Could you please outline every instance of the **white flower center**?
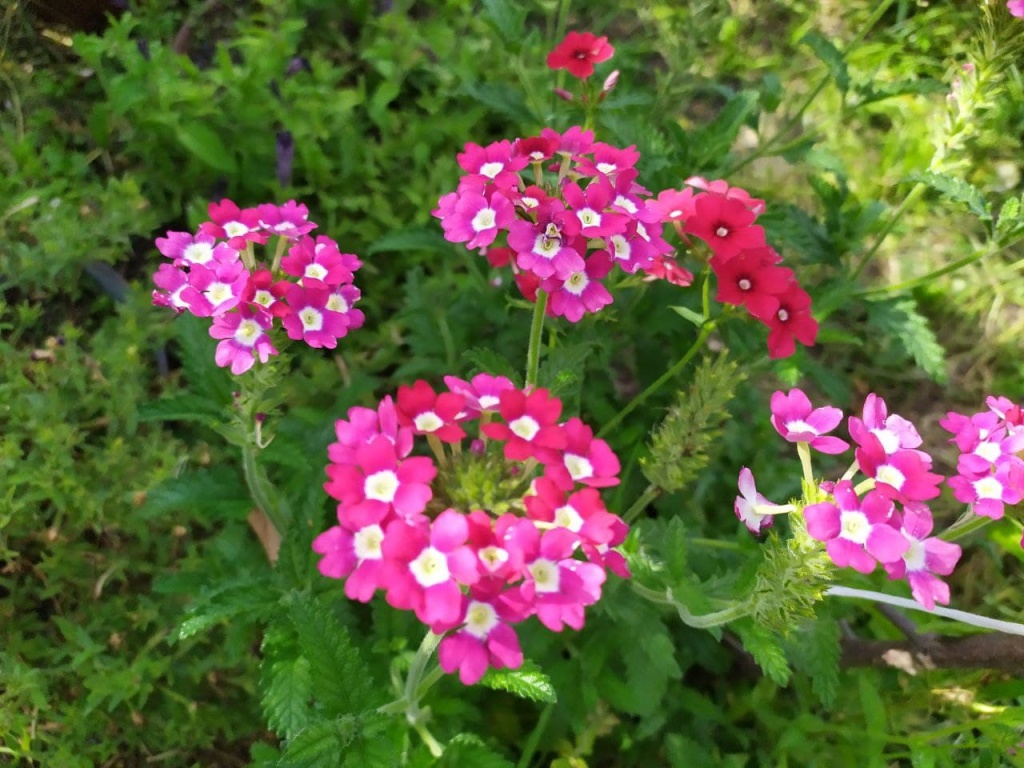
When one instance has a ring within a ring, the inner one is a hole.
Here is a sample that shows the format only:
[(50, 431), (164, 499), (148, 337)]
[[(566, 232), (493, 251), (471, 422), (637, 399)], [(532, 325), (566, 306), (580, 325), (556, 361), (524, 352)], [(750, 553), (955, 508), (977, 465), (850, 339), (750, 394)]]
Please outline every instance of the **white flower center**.
[(327, 269), (321, 265), (316, 263), (311, 263), (306, 266), (303, 276), (309, 278), (322, 281), (327, 274)]
[(312, 307), (306, 307), (298, 314), (303, 326), (304, 331), (318, 331), (322, 329), (323, 325), (323, 314)]
[(249, 228), (245, 225), (239, 222), (232, 221), (222, 225), (227, 236), (230, 238), (241, 236), (246, 234), (249, 232)]
[(182, 257), (184, 260), (192, 264), (205, 264), (209, 262), (213, 259), (213, 248), (211, 244), (203, 242), (196, 242), (189, 245), (183, 250)]
[(427, 411), (417, 415), (413, 420), (415, 428), (421, 432), (430, 433), (440, 429), (444, 424), (443, 420), (432, 411)]
[(495, 545), (491, 545), (478, 550), (478, 557), (485, 568), (490, 572), (494, 572), (510, 559), (507, 551)]
[(577, 511), (570, 505), (565, 505), (555, 510), (554, 517), (554, 521), (555, 525), (566, 528), (573, 532), (578, 532), (582, 527), (584, 521)]
[(569, 293), (576, 296), (580, 296), (589, 283), (589, 281), (585, 272), (577, 272), (572, 274), (568, 280), (564, 283), (563, 288)]
[(553, 561), (541, 558), (529, 565), (528, 569), (535, 583), (536, 592), (541, 593), (553, 593), (559, 590), (560, 575), (558, 565)]
[(625, 260), (629, 258), (631, 253), (631, 246), (624, 236), (620, 234), (621, 235), (614, 235), (610, 238), (613, 248), (613, 254), (615, 258)]
[(978, 445), (974, 452), (975, 454), (991, 463), (995, 463), (1002, 454), (1001, 446), (997, 443), (985, 441)]
[(217, 305), (231, 298), (233, 294), (230, 284), (218, 282), (215, 282), (210, 284), (204, 292), (205, 297), (213, 304)]
[(636, 234), (648, 243), (650, 241), (650, 237), (647, 232), (646, 228), (641, 222), (636, 222)]
[(603, 174), (610, 174), (617, 170), (617, 166), (615, 164), (602, 162), (603, 163), (599, 163), (595, 166), (597, 170)]
[(517, 436), (526, 441), (531, 441), (539, 431), (540, 427), (537, 421), (528, 415), (524, 415), (509, 423), (510, 430)]
[(471, 226), (476, 233), (495, 228), (496, 218), (496, 212), (491, 208), (487, 207), (480, 210), (474, 215), (471, 221)]
[(600, 226), (601, 220), (601, 214), (590, 208), (585, 208), (577, 211), (577, 216), (581, 224), (585, 227), (593, 227)]
[(789, 313), (786, 309), (780, 308), (778, 312), (777, 311), (777, 316), (780, 321), (784, 322), (788, 321), (789, 317)]
[(989, 476), (973, 482), (974, 489), (979, 499), (1001, 499), (1003, 492), (1003, 486), (996, 478)]
[(555, 237), (549, 237), (544, 234), (540, 234), (535, 240), (533, 251), (534, 254), (549, 259), (553, 258), (561, 248), (561, 242), (559, 238)]
[(921, 541), (908, 538), (910, 542), (910, 547), (903, 557), (907, 571), (917, 571), (924, 570), (926, 566), (926, 551)]
[(683, 211), (680, 209), (675, 209), (668, 214), (668, 219), (674, 219), (679, 218), (683, 215)]
[(245, 346), (252, 347), (260, 336), (262, 331), (258, 323), (251, 319), (244, 319), (239, 324), (234, 336), (236, 342)]
[(729, 234), (729, 229), (723, 226), (719, 226), (715, 231), (716, 236), (720, 238), (726, 238)]
[(325, 305), (325, 308), (334, 312), (344, 313), (349, 311), (350, 307), (340, 293), (335, 293), (330, 295)]
[(367, 476), (364, 481), (364, 494), (367, 499), (390, 503), (394, 500), (397, 491), (399, 487), (399, 480), (395, 472), (388, 470), (382, 470)]
[(809, 433), (817, 435), (817, 431), (813, 427), (803, 420), (793, 420), (785, 423), (785, 426), (789, 432), (800, 433)]
[(619, 194), (615, 199), (613, 204), (627, 211), (628, 213), (635, 214), (638, 210), (637, 206), (630, 200), (623, 195)]
[(267, 307), (271, 306), (275, 302), (275, 298), (271, 292), (265, 289), (260, 289), (255, 291), (253, 297), (253, 302), (262, 306)]
[(878, 439), (887, 455), (891, 455), (899, 449), (900, 444), (898, 435), (894, 432), (888, 429), (876, 429), (871, 431)]
[(381, 547), (384, 536), (382, 528), (377, 523), (363, 528), (354, 534), (353, 541), (353, 549), (359, 560), (373, 560), (382, 559), (382, 551)]
[(479, 407), (483, 410), (488, 410), (492, 409), (500, 403), (499, 398), (493, 395), (483, 395), (478, 398)]
[(572, 479), (577, 480), (585, 479), (593, 476), (593, 466), (585, 457), (570, 453), (566, 453), (564, 457), (564, 463)]
[(424, 587), (429, 587), (444, 583), (449, 580), (450, 574), (446, 558), (444, 554), (433, 547), (427, 546), (409, 565), (409, 569), (418, 583)]
[(858, 544), (865, 544), (871, 531), (871, 525), (866, 516), (861, 511), (843, 511), (841, 514), (841, 528), (840, 537), (851, 541)]
[(540, 201), (536, 198), (532, 197), (524, 196), (519, 199), (525, 209), (532, 209), (536, 208), (540, 205)]
[(482, 165), (479, 170), (480, 175), (493, 179), (504, 169), (504, 164), (501, 162), (489, 162)]
[(484, 640), (500, 621), (493, 606), (489, 604), (476, 601), (471, 601), (467, 609), (465, 631), (480, 640)]
[(881, 465), (876, 472), (876, 482), (886, 483), (898, 491), (902, 488), (906, 480), (905, 475), (896, 468), (890, 465)]

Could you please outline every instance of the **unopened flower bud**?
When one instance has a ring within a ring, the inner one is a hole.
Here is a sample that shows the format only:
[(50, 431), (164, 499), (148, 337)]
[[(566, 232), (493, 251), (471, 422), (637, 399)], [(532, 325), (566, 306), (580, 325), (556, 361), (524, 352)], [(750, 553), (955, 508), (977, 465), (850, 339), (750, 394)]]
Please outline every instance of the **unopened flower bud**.
[(616, 87), (620, 74), (620, 70), (615, 70), (609, 74), (605, 80), (602, 87), (602, 94), (608, 94)]
[(574, 98), (573, 94), (564, 89), (555, 87), (553, 90), (555, 94), (564, 100), (568, 102), (573, 102)]
[(473, 439), (470, 444), (470, 452), (476, 455), (483, 455), (485, 449), (485, 445), (483, 441), (479, 439)]

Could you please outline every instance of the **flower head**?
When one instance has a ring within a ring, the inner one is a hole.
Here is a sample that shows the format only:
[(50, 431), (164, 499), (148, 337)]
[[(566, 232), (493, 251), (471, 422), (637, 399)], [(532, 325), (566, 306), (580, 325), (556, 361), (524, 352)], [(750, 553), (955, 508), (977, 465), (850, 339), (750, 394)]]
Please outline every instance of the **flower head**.
[(778, 391), (773, 394), (770, 402), (772, 415), (770, 421), (782, 437), (790, 442), (800, 442), (809, 443), (812, 448), (827, 454), (839, 454), (849, 449), (849, 444), (839, 438), (827, 436), (841, 421), (843, 415), (840, 409), (830, 406), (814, 409), (806, 395), (802, 390), (795, 388), (788, 393)]
[(570, 31), (565, 38), (547, 57), (547, 64), (550, 69), (567, 69), (573, 77), (585, 79), (594, 74), (594, 65), (610, 59), (614, 53), (614, 49), (608, 42), (606, 37), (598, 37), (591, 33)]

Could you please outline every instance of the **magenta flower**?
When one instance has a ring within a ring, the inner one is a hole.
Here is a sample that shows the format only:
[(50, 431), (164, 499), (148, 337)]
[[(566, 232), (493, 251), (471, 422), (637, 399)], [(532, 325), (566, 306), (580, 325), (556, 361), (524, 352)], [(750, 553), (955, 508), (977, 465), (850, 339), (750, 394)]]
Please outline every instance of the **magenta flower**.
[(834, 490), (835, 503), (826, 502), (810, 505), (804, 508), (808, 534), (815, 539), (826, 543), (826, 551), (838, 567), (851, 567), (862, 573), (870, 573), (874, 568), (877, 560), (884, 563), (897, 560), (910, 548), (910, 542), (888, 523), (894, 510), (892, 501), (881, 493), (872, 490), (862, 500), (858, 499), (851, 482), (846, 480), (837, 483)]
[(594, 72), (594, 65), (610, 59), (614, 53), (614, 49), (608, 42), (607, 37), (598, 37), (591, 33), (570, 31), (565, 38), (547, 57), (547, 65), (551, 70), (566, 69), (574, 77), (581, 79), (589, 78)]
[[(214, 250), (217, 243), (216, 238), (210, 235), (199, 233), (194, 235), (189, 233), (171, 231), (163, 238), (156, 238), (155, 243), (157, 248), (163, 255), (173, 259), (174, 266), (183, 267), (198, 264), (208, 264), (214, 260)], [(237, 252), (231, 249), (237, 261)]]
[(396, 457), (402, 460), (412, 452), (413, 434), (411, 429), (399, 427), (396, 408), (391, 397), (387, 396), (380, 403), (377, 409), (373, 409), (356, 406), (349, 409), (347, 420), (336, 420), (335, 427), (337, 442), (328, 445), (328, 457), (331, 462), (337, 464), (351, 464), (358, 463), (357, 452), (360, 447), (368, 444), (376, 437), (383, 436), (395, 446)]
[(1004, 505), (1014, 505), (1020, 503), (1024, 495), (1024, 468), (1018, 458), (1017, 462), (1005, 462), (996, 467), (990, 473), (976, 477), (959, 475), (948, 478), (946, 482), (953, 489), (955, 499), (973, 505), (973, 510), (976, 514), (1000, 520), (1004, 514)]
[(865, 401), (861, 418), (851, 416), (848, 421), (851, 438), (860, 445), (865, 441), (865, 434), (870, 433), (878, 439), (886, 453), (890, 455), (901, 449), (917, 449), (922, 443), (922, 439), (912, 423), (896, 414), (888, 415), (885, 401), (873, 393), (869, 393)]
[(553, 277), (543, 282), (542, 286), (549, 294), (550, 300), (548, 308), (550, 315), (564, 317), (571, 322), (577, 322), (588, 312), (595, 313), (612, 302), (612, 297), (601, 281), (612, 268), (612, 260), (605, 251), (597, 251), (586, 260), (584, 268), (571, 274), (563, 280)]
[(397, 410), (399, 422), (402, 426), (412, 427), (416, 434), (430, 434), (445, 442), (452, 443), (459, 442), (467, 433), (455, 422), (465, 408), (465, 400), (459, 395), (452, 392), (446, 392), (438, 395), (428, 383), (419, 379), (412, 387), (400, 386), (397, 397)]
[(466, 543), (469, 531), (465, 516), (450, 508), (441, 513), (429, 527), (415, 526), (396, 520), (387, 526), (382, 549), (384, 560), (381, 582), (386, 585), (388, 603), (394, 607), (414, 611), (421, 621), (429, 625), (454, 623), (461, 616), (462, 592), (459, 585), (470, 586), (479, 579), (476, 557)]
[(741, 494), (735, 498), (734, 511), (737, 517), (748, 529), (751, 533), (759, 534), (773, 525), (774, 515), (757, 511), (761, 509), (779, 506), (769, 500), (757, 491), (752, 471), (746, 467), (741, 467), (738, 479), (738, 487)]
[(188, 274), (169, 263), (164, 263), (159, 266), (153, 278), (154, 283), (159, 290), (152, 291), (153, 305), (169, 307), (180, 313), (189, 308), (189, 304), (181, 298), (182, 291), (189, 287)]
[(291, 200), (280, 206), (273, 204), (263, 204), (256, 207), (258, 225), (266, 231), (278, 236), (293, 239), (302, 237), (317, 227), (315, 223), (308, 220), (309, 211), (305, 205)]
[(682, 288), (693, 284), (694, 274), (680, 265), (677, 260), (669, 256), (659, 255), (654, 258), (649, 266), (645, 267), (644, 270), (648, 276), (645, 281), (660, 279)]
[(328, 578), (345, 579), (345, 595), (351, 599), (366, 603), (370, 601), (378, 588), (385, 586), (381, 580), (384, 532), (379, 524), (373, 523), (352, 532), (344, 525), (335, 526), (317, 536), (312, 545), (312, 549), (323, 556), (317, 565), (320, 573)]
[(486, 424), (481, 427), (481, 432), (491, 439), (505, 441), (504, 454), (507, 459), (522, 461), (532, 457), (544, 463), (553, 463), (557, 458), (557, 452), (565, 447), (567, 439), (564, 429), (557, 423), (563, 405), (545, 389), (537, 389), (527, 394), (519, 390), (508, 390), (501, 393), (499, 411), (504, 423), (499, 422)]
[(855, 456), (861, 470), (867, 476), (874, 479), (876, 489), (886, 496), (904, 504), (917, 501), (926, 501), (940, 495), (939, 484), (943, 481), (943, 476), (929, 471), (931, 467), (931, 459), (927, 454), (916, 450), (899, 450), (889, 456), (878, 438), (869, 433), (863, 436), (864, 440), (856, 450)]
[(567, 438), (561, 463), (548, 464), (544, 474), (553, 480), (560, 489), (569, 490), (577, 483), (597, 488), (617, 485), (619, 481), (620, 464), (615, 454), (605, 441), (594, 437), (593, 429), (576, 417), (572, 417), (561, 426)]
[(459, 395), (464, 399), (469, 410), (465, 415), (478, 415), (483, 412), (496, 411), (500, 402), (500, 395), (503, 391), (515, 389), (515, 385), (506, 377), (482, 373), (475, 376), (468, 382), (453, 376), (445, 376), (444, 381), (450, 391)]
[(523, 656), (517, 636), (510, 624), (524, 618), (508, 596), (500, 592), (501, 582), (496, 582), (497, 589), (494, 585), (483, 588), (476, 586), (472, 587), (468, 596), (463, 596), (463, 608), (460, 614), (459, 630), (446, 636), (441, 642), (438, 651), (439, 666), (448, 674), (459, 671), (460, 681), (466, 685), (473, 685), (483, 676), (489, 667), (497, 669), (521, 667)]
[(465, 170), (467, 175), (463, 177), (460, 187), (481, 192), (490, 184), (501, 190), (511, 190), (516, 188), (519, 180), (518, 172), (529, 164), (530, 158), (513, 153), (513, 144), (506, 140), (493, 143), (485, 147), (472, 143), (466, 143), (464, 151), (457, 156), (458, 164)]
[[(358, 259), (350, 254), (342, 255), (334, 242), (318, 244), (312, 237), (305, 236), (289, 249), (288, 255), (281, 260), (281, 268), (286, 274), (298, 277), (300, 285), (305, 280), (320, 281), (329, 286), (336, 286), (353, 281), (353, 271), (362, 265)], [(352, 263), (353, 258), (355, 262), (354, 270)]]
[(216, 316), (232, 309), (237, 306), (248, 283), (249, 274), (241, 262), (220, 262), (214, 261), (207, 265), (194, 265), (189, 271), (189, 285), (180, 292), (180, 299), (186, 303), (191, 313), (200, 317)]
[(763, 228), (753, 224), (757, 216), (743, 202), (715, 194), (703, 193), (694, 197), (694, 215), (687, 220), (684, 228), (685, 232), (692, 234), (704, 240), (714, 253), (722, 259), (729, 259), (743, 250), (765, 247), (766, 242)]
[(752, 212), (756, 215), (760, 215), (766, 211), (765, 200), (752, 198), (746, 190), (738, 187), (730, 187), (726, 180), (716, 180), (710, 181), (698, 176), (694, 176), (683, 181), (686, 185), (733, 200), (739, 201)]
[(915, 600), (931, 611), (936, 603), (949, 604), (949, 586), (935, 575), (950, 575), (961, 555), (961, 548), (957, 545), (929, 535), (933, 526), (932, 515), (925, 504), (907, 504), (904, 510), (900, 529), (910, 546), (900, 559), (882, 564), (891, 579), (906, 577)]
[(445, 238), (451, 242), (466, 242), (466, 247), (472, 249), (488, 246), (495, 240), (499, 230), (507, 228), (516, 215), (512, 203), (500, 192), (493, 193), (489, 199), (479, 192), (467, 191), (460, 194), (450, 214), (442, 220), (442, 226), (445, 232)]
[(1007, 7), (1011, 15), (1015, 17), (1024, 18), (1024, 0), (1007, 0)]
[(767, 342), (770, 358), (775, 359), (787, 357), (795, 353), (795, 341), (807, 346), (813, 346), (817, 338), (818, 324), (811, 314), (811, 297), (795, 281), (790, 283), (785, 292), (778, 295), (779, 307), (773, 314), (756, 314), (752, 311), (753, 316), (768, 326), (769, 334)]
[(330, 310), (327, 305), (331, 297), (331, 291), (323, 282), (309, 280), (304, 286), (291, 285), (285, 297), (292, 311), (282, 318), (282, 323), (290, 339), (304, 341), (312, 347), (334, 349), (337, 345), (337, 339), (344, 336), (347, 332), (349, 320), (343, 313)]
[(537, 222), (517, 220), (509, 226), (508, 244), (516, 253), (516, 264), (520, 269), (529, 271), (541, 278), (556, 276), (565, 279), (574, 273), (585, 269), (584, 254), (586, 250), (585, 242), (579, 238), (580, 226), (575, 216), (570, 212), (565, 211), (561, 203), (557, 201), (537, 212)]
[(778, 266), (778, 254), (770, 247), (742, 250), (734, 258), (724, 259), (716, 255), (708, 262), (716, 275), (718, 288), (716, 296), (717, 301), (737, 306), (743, 306), (755, 317), (775, 316), (780, 306), (779, 295), (785, 293), (794, 279), (792, 270)]
[(830, 406), (814, 409), (810, 401), (802, 390), (793, 387), (788, 394), (777, 390), (771, 397), (770, 405), (772, 414), (771, 423), (783, 438), (790, 442), (800, 442), (809, 443), (812, 448), (826, 454), (837, 454), (847, 451), (849, 444), (837, 437), (825, 436), (841, 422), (843, 415), (840, 409)]
[(579, 222), (581, 235), (588, 238), (597, 237), (605, 237), (624, 232), (628, 221), (628, 216), (608, 210), (615, 198), (615, 189), (604, 177), (597, 177), (588, 184), (585, 191), (575, 182), (567, 182), (562, 189), (562, 195)]

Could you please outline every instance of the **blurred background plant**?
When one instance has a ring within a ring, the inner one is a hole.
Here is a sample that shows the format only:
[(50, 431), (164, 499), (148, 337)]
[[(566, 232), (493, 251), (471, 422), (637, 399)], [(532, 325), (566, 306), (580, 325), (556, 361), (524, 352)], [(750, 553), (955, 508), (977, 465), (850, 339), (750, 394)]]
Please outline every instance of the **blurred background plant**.
[[(714, 380), (693, 453), (677, 488), (645, 511), (639, 538), (696, 592), (745, 579), (763, 554), (731, 513), (738, 466), (758, 467), (758, 490), (779, 501), (796, 494), (798, 469), (767, 422), (767, 394), (796, 382), (849, 410), (876, 390), (943, 456), (937, 421), (948, 409), (976, 408), (988, 392), (1024, 401), (1021, 158), (1024, 105), (1019, 67), (1024, 28), (999, 2), (823, 2), (557, 3), (547, 2), (180, 2), (79, 5), (73, 18), (59, 3), (7, 3), (0, 21), (0, 472), (0, 753), (28, 766), (331, 765), (338, 743), (350, 744), (352, 765), (429, 764), (421, 745), (395, 732), (395, 754), (358, 751), (362, 731), (325, 730), (309, 703), (311, 681), (340, 669), (387, 681), (391, 657), (417, 644), (415, 622), (383, 606), (354, 606), (316, 575), (308, 543), (329, 514), (320, 486), (334, 419), (415, 377), (464, 374), (525, 356), (527, 313), (478, 258), (444, 241), (429, 211), (456, 180), (461, 147), (568, 125), (573, 109), (556, 98), (542, 58), (566, 29), (592, 30), (613, 40), (621, 80), (598, 118), (599, 139), (640, 148), (641, 181), (650, 188), (678, 187), (691, 174), (727, 179), (769, 202), (760, 223), (811, 292), (823, 327), (817, 348), (769, 363), (761, 330), (729, 324), (711, 342), (740, 366)], [(841, 640), (897, 641), (958, 630), (918, 613), (912, 629), (886, 611), (829, 600), (816, 606), (818, 619), (783, 642), (751, 625), (717, 636), (683, 625), (618, 582), (580, 634), (528, 634), (523, 645), (551, 680), (558, 702), (536, 703), (444, 679), (430, 700), (453, 765), (1009, 765), (1019, 760), (1024, 680), (999, 669), (837, 669)], [(169, 408), (184, 389), (222, 408), (231, 404), (233, 382), (215, 366), (204, 328), (148, 306), (157, 235), (198, 225), (210, 200), (225, 196), (243, 205), (300, 198), (326, 233), (367, 262), (360, 275), (367, 326), (332, 353), (301, 355), (286, 380), (268, 459), (276, 481), (296, 502), (298, 525), (272, 577), (246, 518), (251, 509), (237, 463), (202, 417)], [(578, 326), (545, 356), (549, 382), (593, 424), (604, 423), (690, 345), (695, 332), (668, 304), (699, 308), (699, 298), (667, 285), (625, 285), (608, 311)], [(967, 541), (965, 558), (951, 580), (954, 605), (1020, 622), (1020, 530), (1007, 524)], [(610, 498), (619, 511), (644, 490), (652, 427), (677, 400), (668, 387), (610, 437), (623, 462), (623, 484)], [(318, 649), (310, 627), (350, 638), (365, 666), (350, 663), (349, 646)], [(885, 578), (844, 575), (844, 583), (886, 589)], [(280, 605), (286, 620), (264, 633), (260, 623)], [(956, 507), (949, 499), (935, 508), (950, 521)]]

